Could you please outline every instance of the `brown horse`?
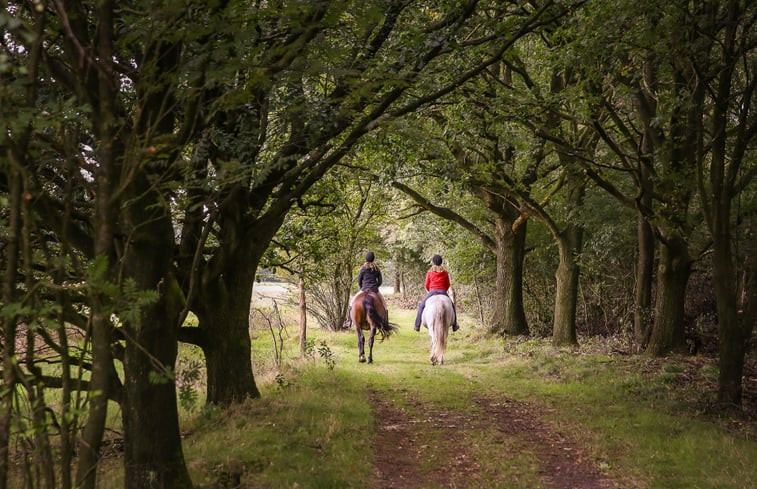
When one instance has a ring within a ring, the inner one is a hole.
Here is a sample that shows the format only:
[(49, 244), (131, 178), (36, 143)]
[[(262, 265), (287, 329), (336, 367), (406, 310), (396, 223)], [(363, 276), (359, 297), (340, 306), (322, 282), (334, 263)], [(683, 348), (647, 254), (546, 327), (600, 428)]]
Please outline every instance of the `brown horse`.
[(372, 363), (372, 352), (376, 331), (380, 332), (382, 341), (398, 329), (396, 325), (389, 323), (387, 317), (387, 312), (381, 299), (377, 293), (369, 291), (359, 291), (353, 299), (350, 314), (350, 318), (356, 330), (358, 338), (359, 362), (366, 362), (365, 351), (365, 338), (363, 332), (370, 330), (369, 345), (368, 363)]

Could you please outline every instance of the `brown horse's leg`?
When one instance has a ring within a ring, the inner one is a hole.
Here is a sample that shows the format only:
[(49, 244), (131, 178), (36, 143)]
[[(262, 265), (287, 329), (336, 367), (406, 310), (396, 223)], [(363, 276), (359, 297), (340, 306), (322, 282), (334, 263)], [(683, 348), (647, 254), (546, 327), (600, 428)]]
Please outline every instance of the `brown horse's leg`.
[(372, 326), (370, 331), (369, 344), (369, 350), (368, 363), (372, 363), (372, 353), (374, 342), (376, 331), (376, 327)]
[(362, 330), (359, 324), (356, 327), (356, 329), (358, 338), (359, 360), (362, 363), (366, 361), (364, 350), (365, 339)]

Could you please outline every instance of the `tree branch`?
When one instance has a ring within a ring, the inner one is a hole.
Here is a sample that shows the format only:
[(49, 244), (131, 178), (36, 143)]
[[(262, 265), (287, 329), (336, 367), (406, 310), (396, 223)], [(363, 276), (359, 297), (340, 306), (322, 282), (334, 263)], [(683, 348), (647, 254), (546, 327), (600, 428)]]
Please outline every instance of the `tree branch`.
[(391, 185), (409, 196), (423, 208), (443, 218), (456, 223), (479, 238), (483, 245), (494, 253), (496, 252), (496, 243), (485, 233), (474, 224), (450, 209), (445, 207), (436, 206), (427, 199), (411, 188), (398, 181), (393, 181)]

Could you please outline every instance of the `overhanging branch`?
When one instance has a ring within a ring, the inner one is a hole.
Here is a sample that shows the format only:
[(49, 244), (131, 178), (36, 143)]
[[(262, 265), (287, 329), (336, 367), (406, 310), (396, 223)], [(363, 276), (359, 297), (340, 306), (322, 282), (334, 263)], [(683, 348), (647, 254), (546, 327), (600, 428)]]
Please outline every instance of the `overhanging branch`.
[(398, 181), (393, 181), (391, 185), (404, 193), (414, 200), (418, 205), (439, 216), (445, 219), (456, 223), (479, 238), (483, 245), (492, 252), (496, 254), (496, 243), (485, 233), (474, 224), (469, 221), (449, 208), (437, 206), (408, 186)]

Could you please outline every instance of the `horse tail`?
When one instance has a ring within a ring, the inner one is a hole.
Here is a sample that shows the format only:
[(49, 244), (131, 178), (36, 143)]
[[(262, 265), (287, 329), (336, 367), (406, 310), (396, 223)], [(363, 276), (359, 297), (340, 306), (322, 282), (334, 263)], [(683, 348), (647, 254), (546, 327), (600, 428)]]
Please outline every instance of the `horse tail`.
[(397, 330), (397, 326), (386, 321), (385, 319), (379, 311), (374, 303), (374, 298), (371, 294), (367, 294), (363, 299), (363, 304), (366, 315), (370, 320), (370, 322), (374, 325), (381, 335), (381, 340), (389, 336)]
[(434, 337), (433, 348), (430, 356), (442, 365), (443, 359), (446, 348), (449, 327), (452, 322), (452, 313), (450, 305), (450, 300), (447, 298), (442, 298), (435, 303), (433, 322), (433, 333)]

